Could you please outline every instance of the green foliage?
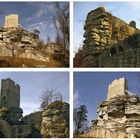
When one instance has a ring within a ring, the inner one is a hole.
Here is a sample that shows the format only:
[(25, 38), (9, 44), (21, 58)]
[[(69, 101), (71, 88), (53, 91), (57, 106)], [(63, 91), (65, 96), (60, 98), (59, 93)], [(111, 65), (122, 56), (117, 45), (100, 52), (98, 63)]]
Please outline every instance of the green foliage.
[(75, 135), (78, 135), (84, 131), (85, 131), (85, 127), (87, 127), (88, 120), (87, 119), (87, 115), (86, 115), (88, 112), (87, 107), (84, 105), (82, 105), (78, 108), (74, 109), (74, 117), (73, 115), (74, 121)]

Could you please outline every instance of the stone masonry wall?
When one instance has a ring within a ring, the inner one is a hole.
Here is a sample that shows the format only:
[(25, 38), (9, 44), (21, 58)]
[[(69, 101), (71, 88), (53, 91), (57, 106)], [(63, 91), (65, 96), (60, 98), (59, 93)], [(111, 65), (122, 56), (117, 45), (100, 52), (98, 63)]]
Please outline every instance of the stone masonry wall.
[(19, 19), (18, 15), (14, 14), (10, 14), (10, 15), (5, 16), (5, 20), (4, 25), (5, 28), (14, 27), (18, 27), (19, 23)]
[(12, 80), (8, 78), (9, 79), (2, 79), (1, 85), (1, 89), (0, 104), (1, 102), (0, 106), (3, 107), (7, 108), (9, 110), (8, 115), (9, 122), (13, 123), (14, 122), (18, 122), (19, 120), (20, 117), (21, 119), (23, 111), (22, 110), (20, 107), (20, 86), (17, 84)]
[(20, 86), (10, 79), (3, 79), (1, 85), (1, 104), (2, 106), (12, 108), (12, 107), (17, 108), (21, 107), (20, 106)]
[(125, 78), (122, 78), (114, 80), (110, 85), (109, 83), (108, 91), (108, 95), (107, 100), (111, 100), (109, 99), (119, 96), (125, 96), (126, 94), (126, 92), (125, 92), (127, 89), (127, 82)]

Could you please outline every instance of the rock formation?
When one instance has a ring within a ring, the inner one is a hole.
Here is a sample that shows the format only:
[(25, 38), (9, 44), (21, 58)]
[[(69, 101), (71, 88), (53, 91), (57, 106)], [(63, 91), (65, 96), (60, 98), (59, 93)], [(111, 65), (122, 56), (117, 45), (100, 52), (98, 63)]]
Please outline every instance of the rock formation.
[(139, 138), (140, 136), (140, 101), (139, 97), (135, 95), (128, 91), (127, 82), (124, 78), (119, 78), (121, 79), (115, 80), (109, 85), (108, 92), (107, 101), (103, 101), (99, 104), (98, 109), (97, 111), (98, 115), (97, 119), (92, 121), (92, 125), (90, 129), (87, 133), (83, 135), (83, 137), (87, 137), (104, 138)]
[(69, 104), (61, 101), (56, 101), (52, 103), (51, 103), (42, 114), (42, 115), (41, 132), (42, 136), (46, 138), (51, 138), (49, 137), (58, 138), (64, 138), (69, 137)]
[(37, 50), (37, 46), (39, 45), (39, 38), (38, 34), (28, 32), (27, 30), (20, 28), (13, 27), (9, 28), (0, 28), (0, 57), (6, 57), (23, 58), (32, 59), (40, 61), (47, 61), (47, 57), (46, 57)]
[[(105, 8), (101, 7), (98, 8), (88, 13), (85, 23), (84, 29), (85, 31), (84, 35), (83, 35), (85, 39), (83, 42), (82, 53), (82, 57), (81, 55), (81, 51), (77, 54), (76, 55), (74, 59), (74, 66), (77, 67), (138, 67), (140, 62), (139, 53), (139, 45), (140, 39), (139, 41), (140, 31), (136, 28), (136, 24), (135, 21), (132, 21), (128, 24), (126, 23), (122, 20), (105, 11)], [(79, 64), (79, 60), (81, 61)], [(81, 59), (78, 58), (81, 57)]]

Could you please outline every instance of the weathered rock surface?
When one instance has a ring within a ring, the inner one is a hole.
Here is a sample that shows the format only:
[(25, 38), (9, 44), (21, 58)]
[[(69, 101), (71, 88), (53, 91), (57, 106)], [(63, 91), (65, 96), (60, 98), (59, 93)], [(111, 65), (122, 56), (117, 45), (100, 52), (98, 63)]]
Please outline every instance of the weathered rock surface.
[[(97, 120), (94, 120), (90, 130), (85, 134), (81, 137), (87, 137), (106, 138), (139, 138), (140, 136), (140, 100), (138, 96), (134, 95), (128, 91), (126, 89), (123, 94), (123, 92), (118, 91), (118, 93), (110, 91), (110, 88), (114, 88), (114, 91), (115, 91), (119, 88), (115, 86), (113, 86), (114, 84), (120, 86), (120, 84), (122, 84), (121, 86), (125, 88), (127, 84), (127, 82), (124, 78), (120, 78), (122, 79), (115, 80), (110, 84), (108, 92), (108, 100), (106, 101), (104, 101), (99, 104), (97, 112), (98, 114)], [(112, 93), (113, 95), (113, 96), (111, 95)], [(124, 82), (121, 81), (123, 80)]]
[(40, 42), (39, 37), (39, 35), (35, 33), (32, 33), (22, 28), (16, 27), (12, 27), (8, 28), (0, 28), (0, 57), (6, 57), (19, 58), (23, 58), (36, 60), (41, 61), (49, 61), (48, 57), (43, 54), (38, 50), (37, 51), (37, 46), (38, 46)]
[(58, 138), (62, 138), (69, 137), (69, 104), (61, 101), (56, 101), (52, 103), (51, 103), (42, 114), (42, 115), (41, 132), (42, 136), (47, 138), (51, 137)]
[(39, 112), (32, 113), (30, 114), (25, 116), (22, 120), (24, 122), (29, 125), (34, 126), (39, 132), (41, 130), (41, 126), (42, 116), (42, 111), (37, 111)]
[[(84, 29), (85, 31), (84, 35), (83, 35), (85, 39), (83, 42), (82, 53), (80, 51), (80, 55), (77, 54), (74, 59), (74, 66), (77, 67), (139, 67), (140, 65), (140, 59), (138, 53), (139, 55), (140, 30), (137, 29), (135, 21), (132, 21), (128, 24), (122, 20), (105, 11), (104, 7), (100, 7), (88, 13), (85, 23)], [(81, 63), (78, 61), (77, 63), (77, 59), (81, 61)], [(78, 57), (81, 56), (81, 58)]]
[(0, 138), (9, 138), (14, 137), (13, 130), (13, 128), (4, 120), (0, 119)]

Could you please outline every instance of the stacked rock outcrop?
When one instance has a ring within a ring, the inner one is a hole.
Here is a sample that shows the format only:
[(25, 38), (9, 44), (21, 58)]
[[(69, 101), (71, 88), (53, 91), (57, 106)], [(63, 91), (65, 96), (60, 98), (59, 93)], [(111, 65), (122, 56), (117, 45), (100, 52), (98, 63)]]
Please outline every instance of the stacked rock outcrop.
[(36, 33), (32, 33), (24, 29), (19, 27), (15, 27), (5, 28), (1, 27), (3, 28), (0, 28), (0, 57), (8, 57), (17, 58), (22, 58), (31, 59), (39, 61), (48, 61), (48, 57), (43, 54), (39, 51), (37, 50), (37, 46), (38, 48), (40, 42), (39, 37), (40, 36)]
[(111, 29), (109, 18), (110, 14), (105, 12), (105, 9), (103, 8), (99, 8), (95, 10), (94, 10), (89, 13), (88, 13), (85, 25), (84, 27), (85, 31), (84, 35), (85, 39), (84, 41), (89, 47), (93, 47), (93, 46), (98, 50), (99, 48), (99, 50), (104, 48), (105, 47), (110, 44)]
[(112, 27), (110, 23), (110, 14), (105, 12), (105, 9), (103, 8), (98, 8), (88, 13), (86, 21), (84, 28), (85, 31), (84, 36), (85, 38), (83, 48), (83, 55), (84, 59), (83, 62), (86, 67), (86, 63), (84, 63), (84, 61), (87, 62), (87, 61), (92, 63), (91, 65), (97, 64), (96, 55), (102, 54), (100, 53), (107, 47), (109, 47), (110, 43), (111, 31)]
[[(114, 91), (114, 95), (112, 91), (111, 93), (108, 93), (108, 100), (106, 101), (101, 102), (98, 107), (97, 114), (98, 112), (98, 117), (95, 121), (94, 119), (91, 129), (83, 136), (87, 137), (106, 138), (139, 138), (140, 136), (140, 101), (139, 97), (129, 92), (126, 86), (127, 82), (124, 78), (120, 78), (122, 79), (115, 80), (115, 84), (114, 83), (114, 80), (113, 83), (114, 85), (111, 87), (112, 89), (111, 90)], [(117, 89), (118, 89), (117, 85), (120, 85), (121, 83), (120, 90), (117, 94)], [(110, 86), (109, 88), (109, 92), (110, 92), (110, 88)]]
[(42, 137), (47, 138), (51, 138), (49, 137), (56, 138), (64, 138), (69, 137), (69, 104), (61, 101), (57, 101), (53, 102), (49, 105), (47, 107), (45, 110), (44, 112), (43, 110), (42, 116), (41, 131)]

